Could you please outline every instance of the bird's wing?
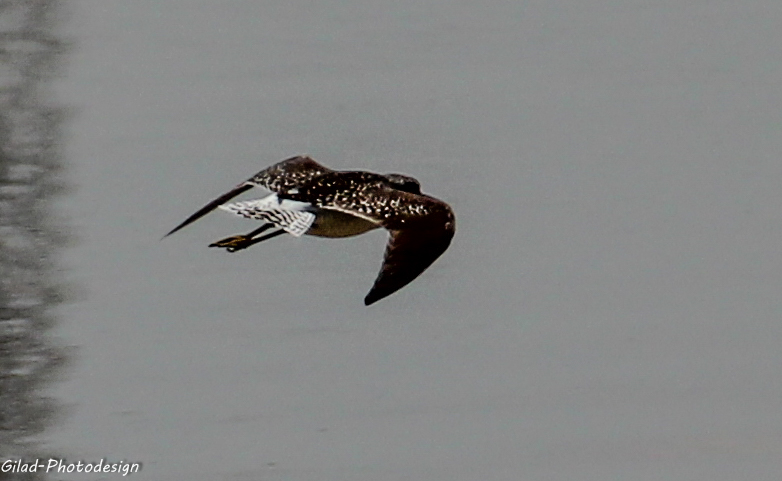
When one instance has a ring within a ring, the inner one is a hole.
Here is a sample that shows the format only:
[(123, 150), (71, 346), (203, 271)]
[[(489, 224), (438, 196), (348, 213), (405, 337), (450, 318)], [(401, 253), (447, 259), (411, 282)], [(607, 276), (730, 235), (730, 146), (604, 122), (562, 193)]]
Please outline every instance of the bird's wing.
[(277, 195), (273, 194), (267, 198), (232, 203), (218, 206), (222, 209), (248, 219), (261, 220), (272, 224), (283, 229), (288, 233), (296, 237), (300, 237), (306, 233), (315, 221), (316, 215), (307, 210), (308, 204), (287, 200), (280, 202), (276, 199)]
[(282, 161), (259, 172), (246, 181), (240, 184), (230, 191), (207, 204), (169, 232), (164, 237), (168, 236), (189, 225), (240, 194), (254, 187), (263, 187), (274, 192), (282, 193), (306, 183), (323, 174), (333, 172), (331, 169), (326, 168), (307, 156), (297, 156)]
[(310, 203), (322, 209), (335, 210), (368, 220), (389, 230), (390, 236), (382, 268), (372, 288), (365, 298), (365, 304), (369, 305), (397, 291), (412, 281), (431, 265), (449, 246), (455, 231), (455, 219), (451, 208), (445, 203), (430, 196), (402, 191), (392, 188), (382, 176), (364, 172), (347, 172), (323, 175), (285, 197)]
[(259, 172), (246, 181), (255, 186), (260, 186), (276, 193), (284, 193), (293, 188), (296, 188), (309, 182), (315, 178), (334, 171), (320, 164), (307, 156), (297, 156), (282, 161)]
[(426, 230), (407, 230), (391, 231), (382, 267), (374, 284), (364, 300), (365, 305), (370, 305), (377, 301), (394, 293), (415, 279), (422, 273), (448, 248), (454, 233), (453, 229), (434, 228)]

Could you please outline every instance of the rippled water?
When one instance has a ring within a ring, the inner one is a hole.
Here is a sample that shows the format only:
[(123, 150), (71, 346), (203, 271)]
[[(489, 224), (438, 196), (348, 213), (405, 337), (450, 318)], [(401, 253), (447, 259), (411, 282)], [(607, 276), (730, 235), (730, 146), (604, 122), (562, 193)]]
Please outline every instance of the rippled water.
[[(65, 224), (55, 214), (53, 197), (63, 189), (63, 153), (61, 139), (63, 108), (48, 95), (49, 79), (57, 72), (58, 60), (66, 50), (55, 30), (56, 16), (54, 1), (4, 2), (0, 5), (0, 462), (23, 459), (28, 460), (55, 454), (39, 446), (43, 432), (53, 421), (58, 410), (58, 402), (46, 395), (45, 387), (58, 373), (67, 351), (48, 334), (57, 321), (56, 308), (62, 301), (63, 291), (58, 262), (59, 248), (65, 237)], [(1, 479), (44, 479), (41, 474), (8, 473), (4, 468), (0, 474)]]

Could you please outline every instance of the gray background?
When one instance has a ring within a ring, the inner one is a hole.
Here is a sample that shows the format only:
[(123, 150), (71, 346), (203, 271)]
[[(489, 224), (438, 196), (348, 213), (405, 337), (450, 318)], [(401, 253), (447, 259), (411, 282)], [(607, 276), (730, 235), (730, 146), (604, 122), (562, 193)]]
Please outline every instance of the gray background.
[[(141, 461), (145, 468), (135, 479), (394, 480), (672, 480), (778, 480), (782, 475), (781, 297), (782, 107), (782, 4), (774, 1), (514, 1), (238, 1), (79, 0), (67, 2), (66, 35), (76, 43), (57, 97), (74, 108), (66, 146), (72, 195), (61, 204), (79, 239), (62, 262), (84, 296), (62, 310), (58, 334), (78, 348), (77, 361), (55, 393), (69, 408), (65, 421), (50, 432), (50, 444), (74, 459)], [(209, 242), (250, 227), (243, 221), (215, 213), (162, 243), (158, 238), (197, 208), (263, 167), (302, 152), (334, 168), (408, 173), (421, 180), (424, 190), (451, 203), (457, 215), (457, 234), (449, 251), (411, 286), (367, 309), (361, 303), (378, 270), (386, 236), (380, 231), (344, 241), (280, 238), (234, 256), (205, 248)]]

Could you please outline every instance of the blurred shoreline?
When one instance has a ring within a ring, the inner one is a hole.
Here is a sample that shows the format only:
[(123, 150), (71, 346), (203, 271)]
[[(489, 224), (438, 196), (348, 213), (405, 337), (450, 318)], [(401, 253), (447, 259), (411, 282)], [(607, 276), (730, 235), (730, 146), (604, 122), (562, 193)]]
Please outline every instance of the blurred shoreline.
[[(47, 89), (66, 51), (66, 46), (56, 33), (58, 0), (0, 1), (0, 459), (29, 459), (43, 456), (38, 447), (41, 434), (50, 426), (57, 411), (57, 402), (44, 394), (45, 385), (55, 378), (66, 357), (64, 348), (46, 334), (58, 322), (53, 311), (63, 301), (63, 290), (59, 277), (58, 254), (67, 236), (66, 229), (57, 216), (51, 216), (56, 195), (62, 191), (63, 151), (61, 136), (65, 110), (53, 101)], [(44, 479), (44, 474), (5, 473), (3, 479)]]

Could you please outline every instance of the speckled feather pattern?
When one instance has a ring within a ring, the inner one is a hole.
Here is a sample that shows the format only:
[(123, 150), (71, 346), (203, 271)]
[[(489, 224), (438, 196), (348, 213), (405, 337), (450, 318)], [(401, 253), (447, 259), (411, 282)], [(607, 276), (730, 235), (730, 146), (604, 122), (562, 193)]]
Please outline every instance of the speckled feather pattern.
[[(306, 156), (297, 156), (285, 160), (265, 169), (204, 206), (167, 234), (172, 234), (219, 207), (243, 216), (272, 223), (295, 235), (305, 234), (322, 235), (330, 230), (320, 225), (320, 231), (313, 230), (318, 218), (328, 219), (327, 211), (337, 212), (367, 221), (360, 227), (353, 226), (345, 232), (344, 219), (341, 234), (326, 237), (340, 237), (354, 235), (367, 231), (366, 225), (383, 226), (390, 234), (382, 268), (372, 288), (364, 299), (365, 304), (369, 305), (396, 292), (419, 276), (448, 248), (455, 231), (454, 213), (446, 203), (421, 193), (419, 182), (411, 177), (398, 174), (383, 175), (367, 172), (338, 172), (325, 167)], [(225, 205), (228, 201), (256, 185), (277, 193), (269, 198)], [(292, 201), (298, 205), (294, 208), (283, 205)], [(273, 196), (276, 204), (267, 206)]]
[(316, 177), (309, 183), (279, 196), (308, 203), (318, 208), (336, 210), (365, 218), (386, 228), (390, 233), (383, 264), (372, 288), (364, 299), (365, 304), (369, 305), (392, 294), (411, 282), (427, 269), (449, 246), (455, 231), (455, 219), (452, 210), (446, 203), (426, 195), (399, 190), (390, 181), (388, 176), (366, 172), (333, 172)]
[(231, 190), (210, 202), (179, 224), (163, 237), (169, 236), (194, 222), (230, 200), (253, 187), (260, 186), (277, 193), (284, 193), (303, 184), (308, 182), (317, 177), (334, 171), (323, 166), (307, 156), (295, 156), (280, 162), (259, 172), (249, 179), (235, 187)]
[(247, 183), (263, 187), (273, 192), (280, 193), (285, 193), (311, 181), (311, 180), (323, 175), (334, 171), (323, 166), (307, 156), (297, 156), (282, 161), (257, 173), (247, 181)]
[(450, 229), (455, 218), (449, 206), (443, 202), (423, 194), (415, 194), (394, 189), (383, 175), (367, 172), (331, 172), (317, 177), (294, 192), (283, 194), (287, 198), (310, 203), (319, 208), (334, 209), (368, 218), (390, 230), (412, 228), (424, 221), (429, 228)]

